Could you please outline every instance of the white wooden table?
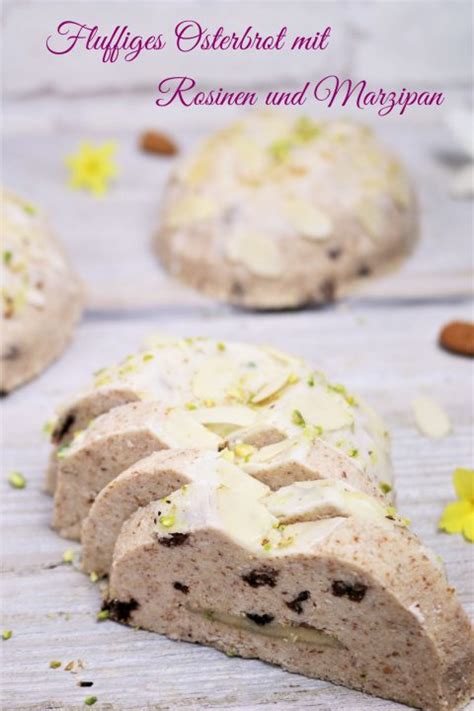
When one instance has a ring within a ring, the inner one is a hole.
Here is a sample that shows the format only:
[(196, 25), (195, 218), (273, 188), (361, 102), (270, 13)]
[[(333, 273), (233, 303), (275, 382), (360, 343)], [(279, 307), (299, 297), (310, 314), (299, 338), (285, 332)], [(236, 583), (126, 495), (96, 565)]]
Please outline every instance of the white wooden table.
[[(197, 296), (164, 276), (150, 252), (150, 237), (158, 208), (159, 194), (169, 168), (167, 160), (141, 154), (136, 150), (137, 130), (94, 130), (92, 138), (103, 141), (114, 135), (119, 142), (122, 178), (103, 202), (66, 189), (61, 160), (85, 134), (82, 126), (10, 132), (5, 143), (4, 163), (9, 185), (51, 209), (56, 226), (88, 288), (88, 305), (72, 347), (47, 372), (3, 401), (4, 471), (1, 479), (4, 577), (3, 628), (13, 630), (13, 637), (3, 644), (3, 709), (76, 709), (90, 693), (98, 697), (97, 709), (252, 709), (391, 710), (396, 704), (288, 673), (267, 664), (227, 657), (218, 652), (94, 619), (100, 606), (99, 589), (77, 570), (61, 563), (63, 551), (70, 545), (49, 529), (52, 501), (41, 489), (48, 447), (41, 429), (55, 405), (87, 381), (91, 371), (132, 352), (151, 330), (160, 329), (183, 335), (203, 335), (268, 343), (296, 352), (369, 398), (384, 416), (392, 432), (399, 509), (413, 521), (413, 528), (445, 561), (449, 575), (469, 613), (474, 613), (472, 548), (459, 537), (437, 533), (436, 524), (445, 503), (453, 498), (451, 474), (455, 466), (472, 466), (472, 362), (443, 352), (436, 345), (438, 330), (453, 318), (472, 318), (470, 252), (472, 215), (470, 203), (453, 201), (447, 194), (448, 170), (436, 157), (450, 141), (441, 128), (409, 125), (387, 128), (386, 137), (408, 161), (421, 190), (423, 237), (415, 255), (394, 276), (368, 283), (365, 290), (337, 306), (294, 313), (259, 315), (239, 312)], [(440, 441), (427, 440), (416, 431), (410, 409), (411, 398), (419, 391), (431, 393), (445, 407), (453, 423), (453, 434)], [(171, 131), (181, 145), (190, 144), (203, 130), (177, 125)], [(10, 469), (19, 469), (29, 481), (26, 490), (12, 490), (5, 481)], [(86, 667), (77, 674), (48, 667), (51, 660), (66, 662), (81, 659)], [(92, 689), (78, 688), (78, 679), (94, 681)]]

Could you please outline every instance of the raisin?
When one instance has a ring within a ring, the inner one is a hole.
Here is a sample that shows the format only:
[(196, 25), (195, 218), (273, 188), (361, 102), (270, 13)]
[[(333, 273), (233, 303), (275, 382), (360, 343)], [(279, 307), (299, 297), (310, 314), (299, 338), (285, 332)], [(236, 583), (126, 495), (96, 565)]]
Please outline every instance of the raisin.
[(261, 615), (254, 613), (245, 613), (246, 617), (259, 626), (263, 626), (268, 624), (273, 621), (274, 617), (273, 615), (267, 614), (265, 613)]
[(338, 247), (332, 247), (334, 248), (330, 248), (327, 252), (327, 256), (331, 259), (336, 260), (340, 257), (342, 253), (342, 249)]
[(367, 590), (367, 586), (357, 582), (352, 585), (339, 580), (332, 582), (332, 594), (338, 597), (347, 596), (351, 601), (358, 602), (362, 601)]
[(7, 347), (6, 347), (1, 356), (2, 361), (3, 360), (16, 360), (20, 355), (20, 349), (15, 345), (11, 345)]
[(91, 681), (84, 681), (82, 680), (78, 682), (78, 686), (81, 687), (91, 687), (93, 686), (93, 682)]
[(365, 265), (363, 265), (359, 268), (358, 272), (358, 276), (362, 277), (366, 277), (370, 275), (371, 274), (371, 270), (369, 266)]
[(255, 588), (263, 586), (276, 587), (276, 580), (278, 576), (278, 571), (269, 567), (261, 567), (263, 568), (253, 570), (246, 574), (242, 575), (242, 579), (252, 587)]
[(181, 533), (177, 532), (170, 535), (171, 536), (163, 537), (157, 537), (158, 543), (166, 547), (174, 547), (179, 546), (184, 544), (189, 537), (190, 533)]
[(185, 594), (189, 594), (189, 586), (186, 585), (176, 580), (173, 584), (174, 589), (175, 589)]
[(241, 297), (245, 294), (245, 290), (242, 284), (238, 281), (234, 281), (231, 286), (231, 295), (237, 298)]
[(289, 602), (285, 603), (288, 608), (294, 611), (298, 614), (301, 614), (303, 611), (303, 607), (301, 603), (307, 600), (311, 597), (310, 592), (306, 590), (299, 593), (295, 599)]
[(102, 610), (108, 610), (110, 618), (118, 622), (127, 623), (129, 620), (132, 612), (139, 608), (139, 602), (133, 598), (128, 601), (121, 601), (116, 599), (106, 600), (102, 606)]
[(355, 602), (359, 602), (363, 599), (365, 595), (368, 587), (360, 583), (355, 583), (348, 592), (348, 596), (350, 600)]
[(63, 438), (70, 430), (74, 424), (76, 419), (75, 414), (69, 413), (65, 419), (61, 422), (58, 425), (55, 429), (52, 434), (52, 441), (56, 443), (60, 442)]

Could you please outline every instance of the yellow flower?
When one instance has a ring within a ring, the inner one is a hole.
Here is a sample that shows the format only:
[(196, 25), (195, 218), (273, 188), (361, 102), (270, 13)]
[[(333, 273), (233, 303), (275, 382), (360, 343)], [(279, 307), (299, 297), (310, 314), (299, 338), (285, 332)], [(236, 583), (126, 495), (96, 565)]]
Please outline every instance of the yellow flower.
[(87, 142), (83, 142), (76, 153), (67, 157), (66, 164), (70, 170), (70, 175), (69, 184), (71, 188), (88, 190), (97, 196), (103, 195), (107, 189), (109, 180), (115, 177), (118, 172), (114, 157), (117, 147), (114, 142), (108, 142), (96, 147)]
[(439, 522), (439, 528), (449, 533), (458, 533), (462, 532), (467, 541), (474, 542), (474, 470), (459, 468), (454, 471), (453, 478), (453, 482), (456, 493), (458, 497), (458, 501), (448, 504), (445, 509)]

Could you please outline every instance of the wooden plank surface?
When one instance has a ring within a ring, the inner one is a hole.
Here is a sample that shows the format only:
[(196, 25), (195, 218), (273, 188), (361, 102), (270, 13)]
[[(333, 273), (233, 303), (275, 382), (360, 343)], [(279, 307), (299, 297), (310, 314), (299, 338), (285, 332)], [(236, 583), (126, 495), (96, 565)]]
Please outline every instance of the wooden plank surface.
[[(7, 87), (14, 99), (4, 107), (3, 169), (6, 184), (49, 210), (53, 221), (87, 287), (87, 308), (71, 348), (43, 375), (2, 402), (3, 441), (1, 491), (3, 580), (2, 628), (13, 630), (13, 638), (2, 644), (2, 708), (7, 710), (82, 709), (85, 696), (97, 695), (97, 709), (131, 710), (154, 709), (316, 709), (320, 711), (394, 711), (405, 707), (290, 673), (257, 661), (230, 659), (218, 652), (94, 619), (101, 602), (98, 588), (73, 567), (61, 563), (63, 551), (71, 545), (49, 529), (53, 501), (41, 490), (48, 446), (41, 429), (54, 407), (88, 381), (90, 372), (134, 351), (143, 338), (158, 328), (179, 335), (199, 335), (267, 343), (297, 353), (364, 396), (380, 411), (392, 432), (398, 509), (412, 520), (413, 530), (444, 559), (448, 574), (468, 612), (474, 617), (474, 550), (458, 536), (446, 536), (435, 529), (444, 504), (453, 499), (451, 473), (456, 466), (472, 466), (473, 373), (470, 361), (441, 352), (436, 343), (440, 326), (454, 318), (472, 319), (472, 202), (455, 201), (448, 195), (453, 169), (461, 160), (446, 128), (431, 115), (372, 121), (385, 142), (401, 154), (416, 182), (420, 197), (422, 238), (413, 256), (394, 274), (368, 283), (340, 305), (295, 313), (258, 315), (240, 312), (197, 295), (165, 276), (151, 253), (150, 237), (158, 221), (160, 195), (172, 163), (137, 151), (138, 135), (150, 125), (168, 130), (184, 150), (236, 113), (232, 110), (169, 111), (157, 114), (149, 90), (134, 93), (131, 75), (126, 75), (128, 93), (120, 93), (122, 75), (115, 73), (109, 93), (90, 72), (77, 82), (65, 65), (51, 73), (52, 92), (11, 59)], [(95, 141), (118, 140), (121, 175), (116, 185), (102, 202), (67, 189), (64, 159), (85, 138)], [(350, 3), (351, 16), (341, 35), (346, 45), (352, 23), (355, 69), (379, 80), (380, 42), (403, 22), (406, 64), (412, 71), (411, 36), (396, 3), (391, 4), (390, 19), (379, 34), (383, 13), (374, 13), (370, 3)], [(409, 403), (418, 392), (428, 392), (444, 406), (453, 423), (453, 434), (438, 442), (422, 438), (414, 424)], [(434, 64), (418, 54), (417, 76), (433, 84), (440, 75), (459, 98), (468, 79), (459, 72), (466, 65), (460, 41), (450, 66), (441, 53)], [(29, 38), (36, 43), (53, 16), (56, 3), (37, 5)], [(9, 3), (6, 25), (24, 28), (28, 3)], [(10, 469), (20, 469), (29, 481), (25, 491), (12, 490), (5, 481)], [(54, 658), (66, 662), (81, 659), (86, 667), (77, 674), (48, 668)], [(149, 66), (144, 75), (152, 87), (156, 70)], [(78, 688), (78, 679), (94, 681), (92, 689)], [(347, 3), (333, 11), (346, 19)], [(438, 43), (438, 32), (430, 32), (426, 41)], [(456, 27), (464, 26), (461, 14), (456, 13)]]

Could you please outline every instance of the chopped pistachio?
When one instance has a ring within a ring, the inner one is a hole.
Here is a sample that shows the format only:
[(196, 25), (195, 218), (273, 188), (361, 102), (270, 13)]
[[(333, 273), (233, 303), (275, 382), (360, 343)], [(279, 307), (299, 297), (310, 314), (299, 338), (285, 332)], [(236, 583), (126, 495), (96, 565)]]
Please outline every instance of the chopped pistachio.
[(294, 537), (292, 536), (287, 536), (289, 537), (282, 538), (278, 544), (278, 548), (285, 548), (291, 545), (294, 541)]
[(3, 253), (3, 263), (7, 265), (11, 263), (12, 257), (13, 256), (11, 251), (9, 250), (4, 250)]
[(205, 399), (203, 404), (204, 404), (205, 407), (214, 407), (215, 405), (215, 401), (212, 399)]
[(162, 515), (159, 520), (162, 526), (166, 527), (164, 528), (169, 528), (173, 526), (175, 522), (175, 516), (173, 515)]
[(96, 618), (99, 622), (107, 620), (109, 617), (109, 611), (106, 609), (102, 609), (104, 610), (100, 610), (97, 614), (97, 618)]
[(226, 345), (222, 342), (218, 342), (217, 345), (217, 350), (221, 351), (222, 352), (226, 350)]
[(323, 433), (323, 428), (319, 425), (306, 425), (303, 432), (304, 436), (311, 440), (315, 438), (316, 437), (320, 437)]
[(313, 387), (314, 387), (315, 383), (314, 374), (312, 374), (308, 377), (307, 382), (308, 386)]
[(74, 560), (74, 551), (71, 549), (66, 549), (63, 554), (62, 558), (64, 563), (68, 564), (72, 564)]
[(301, 426), (305, 426), (305, 421), (303, 416), (299, 410), (295, 409), (292, 413), (292, 422), (297, 425)]
[(35, 215), (37, 212), (37, 208), (30, 204), (26, 203), (25, 202), (22, 206), (24, 211), (25, 212), (30, 215)]
[(49, 666), (50, 668), (55, 669), (61, 667), (62, 663), (61, 661), (53, 660), (54, 661), (50, 661)]
[(354, 448), (348, 452), (348, 456), (351, 457), (357, 457), (358, 455), (358, 449)]
[(91, 582), (95, 583), (99, 580), (99, 576), (95, 571), (91, 571), (90, 576), (89, 575)]
[(9, 485), (13, 488), (20, 489), (24, 489), (26, 486), (26, 480), (20, 472), (16, 471), (12, 471), (8, 478)]
[(90, 706), (94, 705), (97, 701), (97, 697), (95, 696), (89, 696), (85, 698), (84, 703), (86, 705)]
[(392, 487), (388, 482), (382, 481), (379, 483), (379, 487), (384, 494), (390, 493), (392, 491)]
[(268, 148), (270, 154), (273, 159), (278, 163), (282, 163), (286, 161), (289, 157), (291, 150), (293, 146), (292, 142), (288, 139), (279, 139), (270, 144)]
[(261, 542), (261, 545), (264, 550), (267, 551), (271, 550), (272, 545), (269, 539), (267, 538), (263, 538)]
[(67, 455), (68, 451), (70, 448), (70, 444), (65, 444), (58, 448), (58, 449), (56, 453), (56, 457), (59, 459), (64, 459)]
[(49, 435), (53, 432), (55, 424), (54, 420), (49, 420), (43, 424), (42, 430), (45, 434)]
[(6, 641), (7, 640), (8, 640), (12, 637), (13, 633), (12, 630), (4, 630), (2, 633), (2, 639)]
[(155, 356), (154, 355), (150, 353), (146, 353), (145, 355), (144, 353), (142, 360), (145, 362), (149, 361), (154, 359)]
[(214, 614), (213, 612), (209, 610), (205, 610), (203, 613), (203, 615), (206, 619), (211, 620), (215, 619), (214, 618)]
[(308, 117), (302, 116), (296, 121), (294, 129), (295, 134), (298, 139), (302, 142), (309, 142), (319, 134), (321, 130), (318, 124)]
[(288, 378), (287, 381), (288, 384), (295, 384), (295, 383), (299, 382), (299, 378), (296, 374), (292, 373), (291, 373)]
[(235, 456), (242, 458), (246, 461), (248, 460), (255, 450), (255, 447), (249, 444), (239, 444), (234, 447)]
[(195, 410), (197, 409), (197, 405), (191, 402), (187, 403), (185, 404), (186, 409), (192, 411), (190, 410)]

